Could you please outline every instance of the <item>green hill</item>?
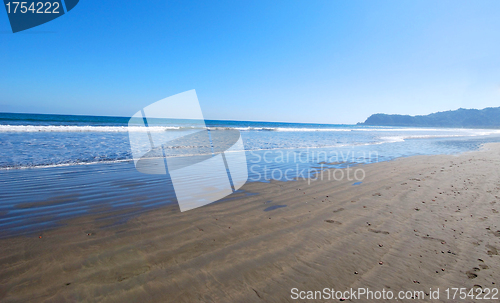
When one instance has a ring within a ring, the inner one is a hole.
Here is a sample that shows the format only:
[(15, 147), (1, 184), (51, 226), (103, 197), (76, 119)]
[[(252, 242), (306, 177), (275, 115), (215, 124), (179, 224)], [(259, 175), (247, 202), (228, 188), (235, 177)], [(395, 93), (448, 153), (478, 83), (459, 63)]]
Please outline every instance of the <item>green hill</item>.
[(433, 113), (428, 115), (421, 115), (415, 116), (405, 115), (372, 114), (364, 123), (358, 123), (358, 125), (381, 126), (408, 126), (431, 127), (484, 128), (500, 128), (500, 107), (493, 107), (480, 110), (476, 109), (465, 109), (461, 108), (457, 110)]

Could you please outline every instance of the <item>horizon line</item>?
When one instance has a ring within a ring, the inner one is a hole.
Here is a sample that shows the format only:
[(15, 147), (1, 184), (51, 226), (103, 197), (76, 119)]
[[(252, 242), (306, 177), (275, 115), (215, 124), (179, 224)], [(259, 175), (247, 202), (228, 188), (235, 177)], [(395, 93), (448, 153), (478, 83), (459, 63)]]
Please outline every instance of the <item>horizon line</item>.
[[(354, 124), (342, 123), (329, 123), (307, 122), (297, 122), (275, 121), (249, 120), (245, 120), (223, 119), (203, 119), (206, 121), (222, 121), (245, 122), (249, 122), (272, 123), (277, 123), (300, 124), (306, 124), (329, 125), (355, 125), (361, 122), (352, 123)], [(37, 115), (43, 115), (64, 116), (68, 116), (91, 117), (99, 117), (116, 118), (120, 118), (129, 119), (133, 117), (131, 115), (130, 117), (124, 116), (102, 115), (96, 115), (74, 114), (63, 114), (33, 113), (11, 112), (4, 112), (0, 111), (0, 114), (14, 114)], [(188, 120), (190, 119), (185, 119)]]

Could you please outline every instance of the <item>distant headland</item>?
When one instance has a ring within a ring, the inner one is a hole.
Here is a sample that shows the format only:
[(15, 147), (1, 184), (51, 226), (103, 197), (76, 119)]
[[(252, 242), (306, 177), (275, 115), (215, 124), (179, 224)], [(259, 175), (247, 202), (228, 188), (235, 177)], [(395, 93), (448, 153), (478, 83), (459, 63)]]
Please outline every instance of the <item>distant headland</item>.
[(467, 109), (461, 108), (454, 110), (434, 113), (427, 115), (419, 115), (415, 116), (394, 114), (381, 114), (383, 113), (374, 114), (367, 118), (365, 122), (356, 123), (359, 125), (376, 126), (407, 126), (430, 127), (476, 128), (500, 128), (500, 107), (490, 107), (481, 110), (475, 109)]

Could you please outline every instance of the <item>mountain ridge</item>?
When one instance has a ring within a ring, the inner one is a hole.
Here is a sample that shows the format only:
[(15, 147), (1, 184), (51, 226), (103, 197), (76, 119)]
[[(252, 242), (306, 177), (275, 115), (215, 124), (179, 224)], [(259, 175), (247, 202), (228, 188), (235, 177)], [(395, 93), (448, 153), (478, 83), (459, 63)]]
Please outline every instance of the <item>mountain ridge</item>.
[(456, 110), (452, 110), (432, 113), (427, 115), (415, 115), (417, 116), (394, 114), (385, 114), (381, 113), (373, 114), (364, 121), (366, 122), (360, 122), (356, 125), (379, 126), (409, 126), (430, 127), (485, 128), (500, 128), (500, 107), (489, 107), (482, 109), (470, 109), (460, 108)]

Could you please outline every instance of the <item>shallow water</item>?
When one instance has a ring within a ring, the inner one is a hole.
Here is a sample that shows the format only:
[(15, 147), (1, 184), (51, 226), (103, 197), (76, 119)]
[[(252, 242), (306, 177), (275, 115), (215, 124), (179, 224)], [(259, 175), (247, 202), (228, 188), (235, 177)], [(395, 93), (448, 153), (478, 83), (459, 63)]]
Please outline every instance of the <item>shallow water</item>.
[[(419, 154), (435, 154), (454, 153), (475, 148), (473, 139), (488, 140), (500, 136), (500, 130), (373, 127), (352, 125), (283, 123), (263, 122), (225, 121), (207, 120), (206, 125), (215, 130), (236, 129), (241, 132), (245, 150), (250, 151), (266, 151), (315, 149), (327, 151), (335, 150), (345, 152), (349, 150), (363, 152), (376, 151), (380, 157), (395, 157)], [(118, 162), (132, 159), (128, 130), (133, 133), (144, 132), (144, 127), (127, 128), (128, 118), (120, 117), (68, 116), (51, 115), (0, 114), (0, 149), (2, 153), (0, 160), (0, 169), (70, 165), (103, 162)], [(187, 121), (179, 121), (172, 125), (150, 128), (155, 136), (164, 136), (166, 141), (170, 135), (178, 137), (180, 134), (192, 132), (192, 125)], [(187, 141), (185, 145), (165, 149), (166, 156), (203, 153), (207, 146), (190, 146)]]
[[(126, 125), (128, 119), (99, 117), (76, 118), (72, 116), (25, 116), (0, 114), (0, 218), (0, 237), (8, 237), (21, 234), (35, 234), (67, 223), (70, 219), (85, 215), (98, 215), (96, 220), (102, 220), (111, 225), (123, 223), (143, 212), (178, 203), (168, 175), (151, 175), (139, 173), (133, 165)], [(360, 168), (364, 164), (390, 160), (415, 155), (454, 154), (477, 149), (485, 142), (500, 142), (500, 134), (494, 130), (392, 128), (350, 126), (222, 121), (207, 121), (208, 126), (219, 129), (230, 128), (240, 130), (246, 152), (249, 176), (249, 182), (278, 180), (286, 181), (298, 178), (317, 177), (324, 168)], [(246, 193), (239, 191), (221, 200), (228, 201)], [(181, 148), (171, 153), (178, 155), (184, 151), (194, 152), (192, 147)], [(159, 133), (183, 132), (183, 129), (162, 129)], [(284, 205), (271, 205), (264, 211), (271, 211)], [(361, 180), (353, 179), (353, 185), (362, 186)], [(213, 176), (197, 176), (197, 178), (213, 178)], [(171, 127), (189, 127), (189, 124)]]

